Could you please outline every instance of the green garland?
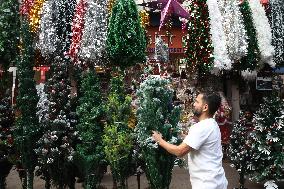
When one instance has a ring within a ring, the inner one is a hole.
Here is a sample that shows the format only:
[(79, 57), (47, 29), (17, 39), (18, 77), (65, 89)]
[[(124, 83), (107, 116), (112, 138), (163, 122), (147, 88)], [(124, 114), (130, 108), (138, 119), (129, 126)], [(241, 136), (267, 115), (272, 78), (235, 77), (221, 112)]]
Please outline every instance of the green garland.
[(239, 67), (240, 70), (244, 70), (248, 69), (252, 71), (255, 70), (260, 59), (260, 52), (258, 46), (256, 35), (256, 31), (253, 24), (251, 9), (250, 10), (249, 4), (247, 0), (244, 0), (242, 4), (240, 6), (240, 10), (243, 16), (245, 28), (247, 32), (248, 38), (248, 52), (246, 56), (242, 58), (240, 64), (237, 68)]
[(138, 14), (137, 7), (136, 3), (132, 0), (117, 0), (113, 8), (109, 24), (107, 38), (107, 52), (111, 62), (112, 66), (118, 66), (123, 69), (134, 65), (138, 63), (143, 63), (146, 59), (146, 53), (145, 55), (146, 48), (146, 44), (145, 33), (140, 23), (140, 18)]

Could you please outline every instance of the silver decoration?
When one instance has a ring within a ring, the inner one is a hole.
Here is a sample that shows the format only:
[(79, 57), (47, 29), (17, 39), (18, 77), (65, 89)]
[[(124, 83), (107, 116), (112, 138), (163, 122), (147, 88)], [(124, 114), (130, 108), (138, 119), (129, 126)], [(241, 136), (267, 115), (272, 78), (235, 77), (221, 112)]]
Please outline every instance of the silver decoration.
[(169, 60), (169, 51), (168, 46), (163, 40), (161, 37), (156, 37), (155, 42), (155, 56), (156, 60), (158, 60), (160, 62), (168, 62)]
[(82, 39), (81, 44), (81, 48), (79, 53), (79, 57), (85, 60), (92, 61), (99, 61), (97, 60), (104, 56), (105, 51), (106, 47), (107, 34), (108, 16), (108, 11), (107, 7), (108, 3), (108, 0), (88, 0), (87, 4), (87, 10), (85, 18), (85, 27), (83, 31)]

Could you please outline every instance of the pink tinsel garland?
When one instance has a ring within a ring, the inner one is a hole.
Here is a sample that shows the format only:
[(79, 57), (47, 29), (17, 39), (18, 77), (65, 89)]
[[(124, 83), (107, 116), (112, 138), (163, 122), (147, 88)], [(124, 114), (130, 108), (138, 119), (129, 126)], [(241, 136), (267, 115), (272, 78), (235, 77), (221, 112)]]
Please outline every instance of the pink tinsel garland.
[(34, 3), (34, 0), (23, 0), (23, 1), (20, 7), (20, 14), (24, 15), (25, 16), (29, 16), (30, 11)]

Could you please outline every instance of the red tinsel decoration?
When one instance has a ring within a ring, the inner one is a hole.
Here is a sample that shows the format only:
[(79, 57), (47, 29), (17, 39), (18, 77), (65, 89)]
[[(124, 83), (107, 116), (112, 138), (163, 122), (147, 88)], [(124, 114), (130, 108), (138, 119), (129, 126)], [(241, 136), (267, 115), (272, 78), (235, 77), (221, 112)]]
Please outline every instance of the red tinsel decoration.
[(21, 15), (29, 17), (29, 14), (32, 7), (34, 3), (34, 0), (23, 0), (21, 5), (20, 8), (20, 13)]
[(86, 0), (79, 0), (81, 1), (77, 4), (72, 26), (72, 31), (73, 35), (72, 36), (70, 48), (68, 53), (67, 53), (74, 62), (75, 64), (77, 61), (77, 55), (79, 50), (84, 28), (85, 19), (84, 19), (87, 8), (87, 4)]

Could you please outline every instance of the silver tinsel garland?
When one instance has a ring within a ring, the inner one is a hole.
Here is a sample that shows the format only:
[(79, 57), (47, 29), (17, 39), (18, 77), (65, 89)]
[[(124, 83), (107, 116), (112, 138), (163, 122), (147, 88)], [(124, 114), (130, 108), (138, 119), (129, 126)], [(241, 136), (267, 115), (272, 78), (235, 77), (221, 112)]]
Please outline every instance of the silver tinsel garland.
[(161, 37), (156, 37), (155, 42), (155, 58), (160, 62), (168, 62), (169, 60), (169, 51), (168, 46), (163, 40)]
[(246, 55), (248, 46), (247, 37), (246, 31), (244, 27), (244, 23), (238, 4), (237, 0), (232, 0), (228, 1), (224, 0), (219, 0), (219, 4), (220, 10), (223, 16), (223, 26), (226, 37), (226, 43), (228, 51), (229, 56), (231, 60), (238, 60), (242, 57)]
[(284, 1), (282, 0), (271, 0), (269, 1), (271, 9), (271, 13), (269, 14), (269, 18), (272, 30), (272, 43), (275, 49), (275, 51), (274, 60), (276, 64), (284, 63)]
[(80, 58), (91, 61), (94, 61), (101, 57), (102, 57), (106, 47), (107, 32), (108, 8), (107, 10), (108, 0), (88, 0), (88, 6), (85, 18), (85, 27), (83, 33), (81, 44), (81, 49), (79, 53)]
[(39, 35), (39, 40), (37, 44), (37, 48), (41, 50), (42, 55), (45, 56), (52, 54), (56, 51), (57, 46), (59, 42), (59, 38), (57, 37), (56, 30), (56, 24), (54, 21), (55, 15), (57, 14), (58, 10), (56, 3), (57, 0), (49, 0), (44, 3), (42, 10), (40, 26)]

